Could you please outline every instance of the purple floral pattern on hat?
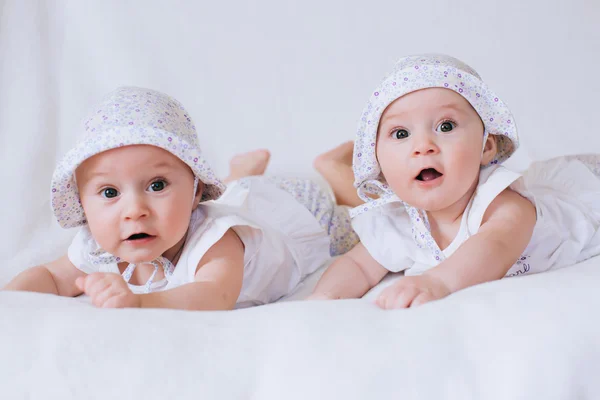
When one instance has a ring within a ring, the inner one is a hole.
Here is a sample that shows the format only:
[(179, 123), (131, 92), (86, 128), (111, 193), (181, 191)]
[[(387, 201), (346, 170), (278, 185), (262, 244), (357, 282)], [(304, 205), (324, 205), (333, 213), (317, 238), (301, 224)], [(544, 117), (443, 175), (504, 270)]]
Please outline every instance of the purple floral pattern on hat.
[(517, 148), (519, 143), (516, 125), (509, 109), (485, 84), (475, 70), (459, 60), (449, 56), (440, 54), (427, 54), (403, 57), (395, 65), (392, 71), (372, 94), (360, 118), (356, 134), (353, 161), (354, 183), (360, 197), (370, 206), (372, 200), (366, 193), (371, 193), (380, 196), (391, 194), (389, 188), (382, 190), (374, 181), (383, 182), (381, 170), (376, 158), (375, 149), (379, 121), (384, 110), (395, 100), (404, 95), (421, 89), (438, 87), (453, 90), (465, 98), (479, 114), (484, 124), (486, 134), (497, 135), (498, 153), (490, 165), (503, 162), (511, 156)]
[[(498, 164), (509, 158), (518, 147), (519, 143), (516, 125), (509, 109), (482, 80), (475, 70), (459, 60), (440, 53), (402, 57), (395, 65), (392, 71), (372, 94), (360, 118), (356, 135), (353, 156), (354, 185), (357, 189), (358, 195), (365, 201), (363, 205), (356, 207), (349, 212), (352, 217), (392, 202), (403, 202), (412, 223), (413, 239), (420, 248), (428, 248), (432, 257), (439, 262), (445, 258), (431, 234), (426, 213), (405, 203), (386, 184), (376, 157), (376, 142), (379, 123), (384, 110), (395, 100), (409, 93), (422, 89), (439, 87), (454, 91), (465, 98), (474, 108), (484, 122), (484, 139), (488, 134), (496, 135), (498, 149), (496, 156), (488, 165)], [(375, 194), (379, 198), (373, 199), (367, 194)]]
[(51, 203), (56, 219), (62, 227), (68, 228), (86, 225), (86, 220), (74, 179), (74, 172), (81, 163), (96, 154), (121, 146), (145, 144), (160, 147), (174, 154), (189, 166), (197, 178), (206, 185), (202, 197), (203, 201), (217, 199), (225, 191), (225, 186), (215, 175), (203, 156), (195, 126), (188, 113), (181, 103), (169, 96), (153, 90), (134, 87), (122, 87), (107, 95), (84, 120), (80, 139), (74, 148), (68, 152), (58, 164), (54, 172), (51, 185)]

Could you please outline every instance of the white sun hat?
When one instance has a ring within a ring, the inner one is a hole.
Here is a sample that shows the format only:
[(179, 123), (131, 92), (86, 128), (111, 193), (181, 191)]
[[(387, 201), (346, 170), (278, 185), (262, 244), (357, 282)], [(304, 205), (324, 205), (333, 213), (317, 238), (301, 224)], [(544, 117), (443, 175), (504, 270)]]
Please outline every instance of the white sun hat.
[(367, 204), (352, 211), (354, 215), (381, 203), (389, 202), (382, 199), (375, 201), (367, 195), (369, 193), (385, 197), (393, 195), (390, 188), (385, 184), (376, 155), (376, 145), (379, 122), (384, 111), (395, 100), (409, 93), (426, 88), (446, 88), (454, 91), (464, 97), (473, 107), (479, 115), (484, 125), (484, 135), (496, 135), (498, 151), (491, 164), (501, 163), (510, 157), (519, 145), (517, 130), (512, 114), (506, 105), (482, 80), (476, 71), (458, 59), (442, 54), (426, 54), (402, 57), (395, 65), (392, 71), (372, 94), (363, 112), (359, 122), (354, 147), (353, 160), (354, 184), (360, 196)]
[(199, 144), (196, 128), (189, 114), (179, 102), (168, 95), (149, 89), (134, 87), (121, 87), (106, 96), (91, 112), (84, 122), (80, 139), (74, 148), (67, 153), (58, 164), (54, 172), (51, 185), (51, 202), (55, 217), (63, 229), (85, 225), (86, 219), (80, 200), (74, 175), (76, 168), (85, 160), (99, 153), (122, 146), (146, 144), (159, 147), (175, 155), (189, 166), (197, 178), (205, 184), (202, 201), (217, 199), (225, 191), (225, 186), (215, 175), (203, 156)]
[[(376, 145), (380, 118), (387, 107), (397, 99), (409, 93), (428, 88), (444, 88), (455, 91), (466, 99), (480, 116), (484, 126), (484, 145), (487, 135), (496, 135), (497, 153), (489, 165), (503, 162), (511, 156), (519, 145), (517, 130), (512, 114), (506, 105), (482, 80), (476, 71), (458, 59), (442, 54), (426, 54), (402, 57), (395, 65), (392, 71), (372, 94), (364, 110), (358, 125), (353, 154), (354, 185), (359, 196), (365, 203), (349, 211), (352, 218), (363, 213), (392, 202), (402, 202), (411, 221), (412, 227), (413, 239), (420, 248), (428, 248), (437, 261), (445, 258), (430, 233), (427, 213), (401, 200), (386, 183), (376, 156)], [(376, 200), (367, 194), (377, 195)]]

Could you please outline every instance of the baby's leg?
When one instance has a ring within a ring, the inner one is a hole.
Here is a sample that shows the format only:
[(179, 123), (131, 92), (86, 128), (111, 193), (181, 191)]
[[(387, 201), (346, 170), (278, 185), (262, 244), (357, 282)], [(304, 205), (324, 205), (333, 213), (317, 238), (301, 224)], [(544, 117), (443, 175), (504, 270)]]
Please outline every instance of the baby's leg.
[(352, 168), (353, 147), (354, 141), (348, 141), (325, 153), (320, 155), (315, 159), (314, 164), (315, 169), (324, 177), (331, 187), (334, 193), (336, 200), (339, 205), (346, 205), (354, 207), (364, 203), (358, 196), (353, 185), (354, 179)]
[(359, 238), (353, 229), (351, 223), (351, 219), (349, 215), (349, 207), (340, 205), (334, 205), (334, 208), (329, 226), (329, 234), (331, 242), (330, 251), (330, 255), (335, 256), (342, 255), (351, 250), (359, 242)]
[(264, 174), (270, 158), (270, 152), (265, 149), (261, 149), (236, 155), (229, 162), (230, 170), (228, 177), (223, 180), (226, 184), (240, 179), (246, 177)]
[(280, 189), (289, 193), (292, 197), (306, 208), (315, 218), (324, 231), (328, 233), (331, 241), (330, 248), (330, 254), (333, 256), (341, 255), (352, 249), (359, 241), (358, 237), (352, 228), (347, 206), (343, 206), (337, 205), (332, 197), (330, 192), (322, 187), (317, 183), (309, 179), (293, 178), (284, 178), (275, 176), (266, 178), (268, 182), (273, 184)]

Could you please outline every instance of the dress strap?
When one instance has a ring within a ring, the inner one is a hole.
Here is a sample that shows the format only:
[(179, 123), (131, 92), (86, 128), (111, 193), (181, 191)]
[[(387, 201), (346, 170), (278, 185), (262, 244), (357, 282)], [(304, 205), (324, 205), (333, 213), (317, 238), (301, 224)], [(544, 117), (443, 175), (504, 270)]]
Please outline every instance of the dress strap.
[(467, 212), (467, 221), (468, 233), (477, 232), (482, 222), (484, 214), (489, 206), (498, 195), (521, 177), (521, 174), (510, 170), (500, 165), (484, 169), (480, 174), (480, 180), (469, 206), (465, 212)]

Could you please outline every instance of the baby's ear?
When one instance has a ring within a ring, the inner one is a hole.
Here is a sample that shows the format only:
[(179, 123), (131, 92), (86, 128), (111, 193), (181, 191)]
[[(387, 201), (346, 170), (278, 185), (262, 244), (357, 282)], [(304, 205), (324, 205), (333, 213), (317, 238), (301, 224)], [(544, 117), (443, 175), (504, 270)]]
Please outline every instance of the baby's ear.
[(481, 161), (481, 165), (486, 165), (490, 163), (495, 157), (497, 153), (497, 141), (495, 135), (489, 134), (486, 139), (484, 146), (483, 153)]
[(194, 199), (194, 205), (193, 209), (196, 209), (200, 202), (202, 198), (203, 193), (205, 188), (205, 184), (200, 180), (198, 180), (198, 183), (195, 196)]

